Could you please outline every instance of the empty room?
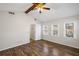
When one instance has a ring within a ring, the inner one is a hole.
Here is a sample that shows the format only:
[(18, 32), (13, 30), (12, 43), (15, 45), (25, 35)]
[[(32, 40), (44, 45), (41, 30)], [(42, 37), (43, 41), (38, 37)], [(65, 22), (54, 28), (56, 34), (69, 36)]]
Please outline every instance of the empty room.
[(79, 3), (0, 3), (0, 56), (79, 56)]

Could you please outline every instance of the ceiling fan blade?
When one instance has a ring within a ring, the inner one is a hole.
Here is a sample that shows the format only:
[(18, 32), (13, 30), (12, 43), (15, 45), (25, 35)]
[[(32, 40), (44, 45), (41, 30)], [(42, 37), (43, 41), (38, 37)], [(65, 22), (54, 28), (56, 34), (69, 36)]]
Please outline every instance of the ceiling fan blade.
[(36, 4), (32, 4), (34, 5), (32, 6), (27, 10), (25, 12), (26, 14), (35, 8), (38, 4), (39, 3), (34, 3)]
[(44, 7), (43, 8), (43, 9), (48, 10), (50, 10), (50, 8)]
[(42, 3), (44, 5), (47, 3)]

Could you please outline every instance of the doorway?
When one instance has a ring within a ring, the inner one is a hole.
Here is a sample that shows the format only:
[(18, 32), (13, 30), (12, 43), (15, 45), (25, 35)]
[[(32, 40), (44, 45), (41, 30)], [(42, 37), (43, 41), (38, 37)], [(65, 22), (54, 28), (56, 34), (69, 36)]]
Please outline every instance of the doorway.
[(42, 39), (41, 38), (41, 25), (39, 24), (31, 24), (30, 33), (30, 42), (38, 40)]

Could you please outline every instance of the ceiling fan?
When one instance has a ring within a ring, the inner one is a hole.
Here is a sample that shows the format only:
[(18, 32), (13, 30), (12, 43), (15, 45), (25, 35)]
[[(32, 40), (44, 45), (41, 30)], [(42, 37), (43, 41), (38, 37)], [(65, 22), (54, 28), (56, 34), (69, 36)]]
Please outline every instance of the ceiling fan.
[(31, 11), (34, 10), (39, 10), (39, 13), (41, 13), (43, 9), (46, 10), (50, 10), (50, 8), (46, 7), (45, 6), (46, 3), (32, 3), (33, 5), (29, 8), (27, 8), (29, 9), (24, 12), (27, 14)]

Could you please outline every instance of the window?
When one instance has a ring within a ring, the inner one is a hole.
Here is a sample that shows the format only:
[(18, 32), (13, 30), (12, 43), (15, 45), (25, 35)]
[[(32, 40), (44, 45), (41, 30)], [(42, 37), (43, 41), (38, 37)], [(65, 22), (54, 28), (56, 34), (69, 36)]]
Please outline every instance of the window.
[(48, 35), (49, 33), (48, 34), (49, 29), (48, 31), (48, 25), (43, 25), (42, 27), (43, 35)]
[(51, 35), (54, 36), (58, 36), (58, 25), (56, 24), (52, 24), (51, 27)]
[(76, 29), (75, 31), (76, 24), (72, 22), (70, 23), (65, 23), (64, 28), (64, 36), (70, 38), (76, 38)]

